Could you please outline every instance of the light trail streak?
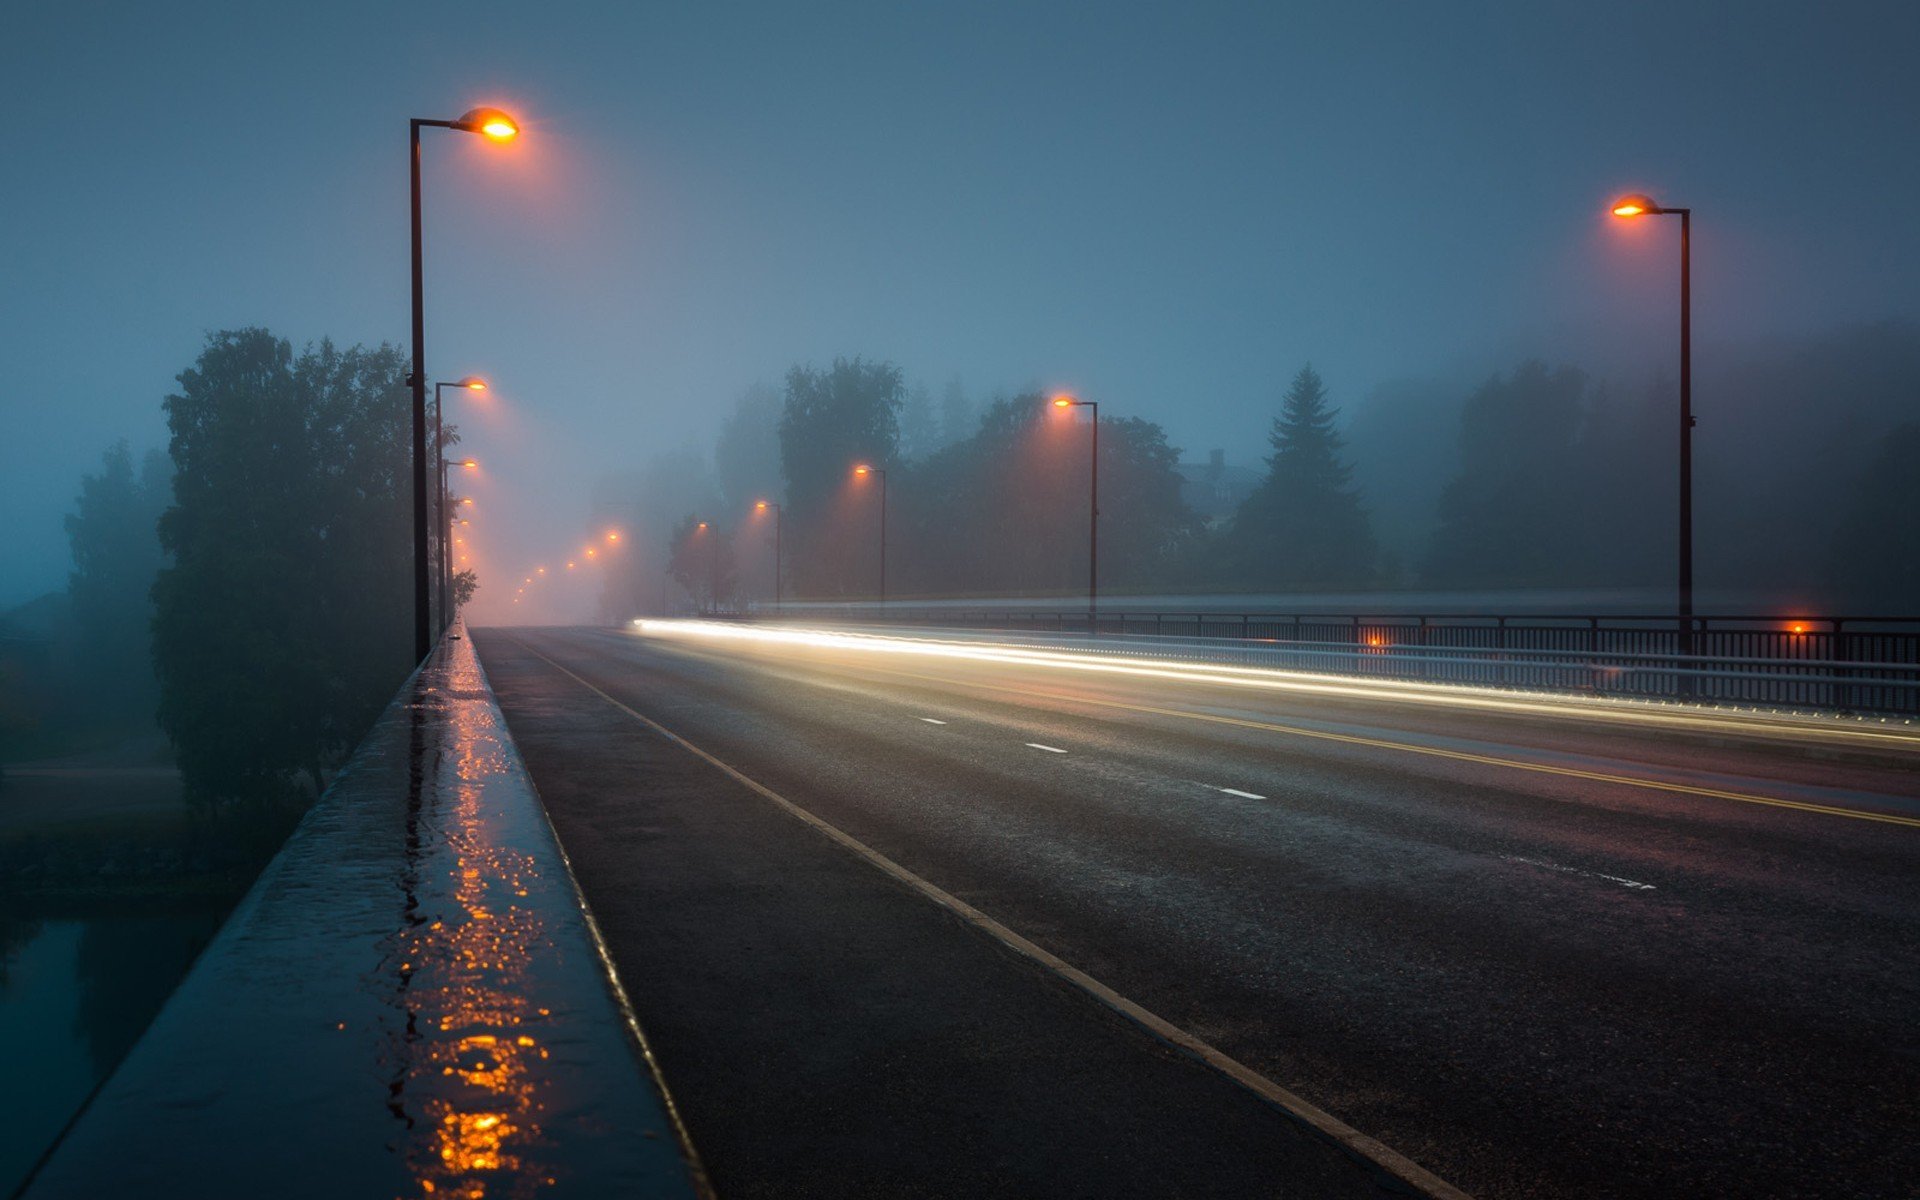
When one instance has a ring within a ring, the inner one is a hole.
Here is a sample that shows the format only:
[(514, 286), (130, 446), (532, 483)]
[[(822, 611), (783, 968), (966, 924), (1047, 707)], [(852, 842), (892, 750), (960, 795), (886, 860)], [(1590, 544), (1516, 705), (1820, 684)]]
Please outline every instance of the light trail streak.
[(1146, 658), (1117, 662), (1086, 652), (1035, 648), (1002, 642), (949, 640), (790, 627), (775, 628), (701, 621), (639, 619), (633, 626), (647, 636), (950, 659), (1235, 687), (1368, 701), (1462, 708), (1535, 717), (1590, 720), (1674, 731), (1706, 732), (1832, 744), (1866, 745), (1907, 751), (1920, 750), (1920, 731), (1907, 727), (1863, 727), (1816, 715), (1741, 713), (1712, 708), (1654, 704), (1618, 698), (1555, 694), (1519, 695), (1463, 685), (1371, 680), (1270, 668), (1190, 664), (1175, 660)]

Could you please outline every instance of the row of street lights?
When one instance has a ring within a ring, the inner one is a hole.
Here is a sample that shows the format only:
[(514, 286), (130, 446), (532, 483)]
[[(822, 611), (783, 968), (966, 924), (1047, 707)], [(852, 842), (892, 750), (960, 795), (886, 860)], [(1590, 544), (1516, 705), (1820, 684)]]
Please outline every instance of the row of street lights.
[[(420, 129), (432, 127), (475, 133), (495, 142), (510, 141), (520, 133), (518, 122), (498, 108), (474, 108), (456, 120), (412, 118), (409, 123), (412, 361), (408, 382), (412, 392), (412, 428), (415, 625), (416, 661), (425, 659), (433, 642), (427, 509), (427, 460), (425, 418), (424, 301), (420, 151)], [(1692, 437), (1690, 315), (1690, 208), (1662, 205), (1643, 194), (1622, 196), (1612, 207), (1613, 216), (1625, 219), (1656, 215), (1678, 215), (1681, 220), (1680, 257), (1680, 360), (1678, 563), (1678, 607), (1682, 654), (1690, 653), (1693, 639), (1692, 522)], [(447, 544), (452, 538), (453, 517), (447, 511), (446, 460), (442, 454), (442, 389), (449, 387), (485, 391), (486, 382), (470, 375), (460, 380), (435, 383), (435, 442), (439, 466), (439, 506), (446, 519), (439, 566), (442, 629), (452, 622), (451, 565)], [(1098, 403), (1062, 393), (1050, 401), (1061, 411), (1083, 406), (1090, 410), (1090, 475), (1088, 614), (1090, 632), (1097, 630), (1098, 584)], [(886, 604), (886, 550), (887, 470), (863, 462), (853, 467), (856, 478), (880, 478), (879, 600)], [(775, 513), (775, 605), (780, 604), (780, 506), (761, 500), (755, 510)], [(460, 463), (471, 469), (477, 465), (469, 458)]]
[[(420, 131), (428, 126), (476, 133), (494, 142), (505, 142), (519, 135), (519, 124), (501, 109), (474, 108), (456, 120), (411, 119), (409, 125), (411, 264), (411, 369), (408, 379), (412, 394), (412, 490), (414, 557), (415, 662), (424, 661), (433, 646), (434, 634), (431, 607), (431, 575), (427, 509), (428, 498), (424, 345), (424, 287), (423, 274)], [(443, 590), (448, 577), (443, 568)], [(453, 386), (471, 386), (465, 381)], [(438, 405), (436, 386), (436, 422)]]

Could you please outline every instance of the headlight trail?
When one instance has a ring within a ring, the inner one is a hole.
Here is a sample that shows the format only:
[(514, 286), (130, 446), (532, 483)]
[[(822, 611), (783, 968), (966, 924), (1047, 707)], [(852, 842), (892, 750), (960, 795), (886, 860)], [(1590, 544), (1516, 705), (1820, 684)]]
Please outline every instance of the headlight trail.
[(1009, 642), (973, 641), (789, 627), (770, 627), (709, 621), (636, 619), (632, 626), (645, 636), (764, 646), (854, 651), (863, 654), (961, 660), (1359, 700), (1478, 710), (1549, 718), (1600, 721), (1636, 726), (1910, 750), (1920, 749), (1920, 731), (1906, 725), (1870, 726), (1816, 714), (1762, 713), (1617, 698), (1558, 694), (1523, 695), (1467, 685), (1365, 679), (1276, 668), (1184, 663), (1173, 659), (1140, 658), (1118, 663), (1092, 652), (1032, 647)]

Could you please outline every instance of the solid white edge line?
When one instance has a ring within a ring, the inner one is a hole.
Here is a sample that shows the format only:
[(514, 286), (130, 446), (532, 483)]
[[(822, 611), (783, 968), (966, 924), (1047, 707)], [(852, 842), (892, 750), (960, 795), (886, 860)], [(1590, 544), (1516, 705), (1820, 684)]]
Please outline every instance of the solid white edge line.
[(983, 933), (1063, 979), (1158, 1038), (1185, 1051), (1269, 1103), (1295, 1117), (1346, 1150), (1370, 1162), (1432, 1200), (1473, 1200), (1469, 1195), (1383, 1143), (1364, 1134), (1192, 1034), (1130, 1000), (962, 900), (917, 875), (632, 708), (521, 641), (522, 648), (648, 728), (692, 754), (891, 877), (949, 911)]

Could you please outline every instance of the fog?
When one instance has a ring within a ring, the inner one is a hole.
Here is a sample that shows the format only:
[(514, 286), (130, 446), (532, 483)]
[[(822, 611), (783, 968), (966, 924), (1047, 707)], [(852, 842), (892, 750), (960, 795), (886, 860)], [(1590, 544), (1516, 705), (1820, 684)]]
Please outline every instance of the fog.
[[(521, 114), (527, 132), (508, 148), (447, 132), (425, 143), (428, 368), (435, 380), (483, 373), (494, 390), (451, 411), (482, 469), (468, 481), (477, 620), (602, 616), (606, 587), (552, 588), (514, 609), (517, 582), (621, 521), (652, 573), (683, 516), (741, 502), (718, 479), (647, 490), (656, 459), (710, 460), (723, 420), (751, 387), (780, 392), (789, 369), (858, 356), (899, 367), (906, 394), (961, 383), (971, 403), (1063, 389), (1100, 401), (1102, 418), (1144, 418), (1195, 463), (1217, 446), (1231, 465), (1259, 472), (1287, 383), (1309, 362), (1323, 379), (1378, 538), (1410, 582), (1473, 388), (1529, 359), (1578, 369), (1613, 398), (1671, 387), (1676, 370), (1675, 223), (1610, 221), (1606, 202), (1629, 189), (1695, 207), (1694, 281), (1701, 522), (1733, 535), (1747, 497), (1823, 485), (1822, 512), (1850, 485), (1827, 471), (1805, 479), (1756, 439), (1752, 391), (1771, 356), (1804, 358), (1916, 313), (1916, 87), (1903, 56), (1920, 26), (1909, 6), (1684, 6), (1391, 8), (1283, 14), (1273, 6), (872, 6), (534, 10), (480, 5), (123, 9), (46, 6), (15, 14), (0, 59), (7, 99), (1, 394), (13, 436), (0, 443), (0, 608), (62, 588), (71, 560), (61, 520), (105, 447), (165, 448), (161, 403), (213, 331), (259, 325), (292, 342), (404, 343), (407, 315), (402, 122), (495, 103)], [(1845, 430), (1860, 465), (1915, 394), (1910, 355), (1866, 400), (1807, 391), (1770, 397), (1765, 420)], [(1710, 550), (1703, 531), (1702, 587), (1717, 553), (1740, 570), (1721, 586), (1813, 590), (1826, 559), (1808, 552), (1767, 580), (1752, 551)], [(1657, 553), (1620, 583), (1659, 585)], [(1882, 337), (1896, 360), (1911, 324)]]

